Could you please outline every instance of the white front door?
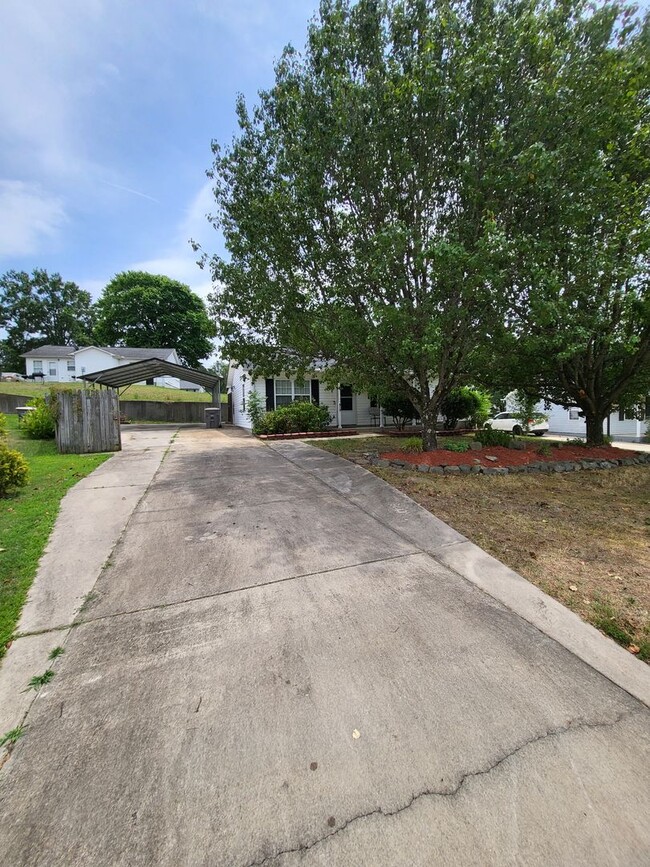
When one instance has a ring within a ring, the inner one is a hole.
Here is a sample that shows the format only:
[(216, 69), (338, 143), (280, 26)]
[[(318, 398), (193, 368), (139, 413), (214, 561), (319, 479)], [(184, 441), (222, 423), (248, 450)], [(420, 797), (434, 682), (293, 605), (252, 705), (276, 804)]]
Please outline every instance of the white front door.
[(348, 385), (340, 385), (340, 425), (345, 426), (356, 425), (356, 397), (353, 393), (352, 387)]

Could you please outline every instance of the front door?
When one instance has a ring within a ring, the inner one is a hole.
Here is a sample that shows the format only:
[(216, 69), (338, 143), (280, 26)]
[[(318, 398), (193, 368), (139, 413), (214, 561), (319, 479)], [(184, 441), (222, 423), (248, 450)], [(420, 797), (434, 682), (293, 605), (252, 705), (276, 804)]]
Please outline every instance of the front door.
[(340, 385), (340, 422), (342, 426), (352, 426), (356, 425), (356, 399), (351, 386), (347, 385)]

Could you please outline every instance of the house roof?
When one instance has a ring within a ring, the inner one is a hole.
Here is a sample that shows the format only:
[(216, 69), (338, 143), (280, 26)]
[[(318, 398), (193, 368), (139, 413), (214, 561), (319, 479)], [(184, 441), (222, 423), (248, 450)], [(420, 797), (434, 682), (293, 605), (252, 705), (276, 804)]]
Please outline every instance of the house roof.
[(24, 358), (60, 358), (72, 355), (76, 348), (72, 346), (60, 346), (47, 344), (31, 350), (21, 355)]
[(149, 379), (167, 375), (200, 385), (210, 390), (219, 386), (220, 377), (157, 358), (147, 358), (124, 365), (110, 368), (78, 377), (80, 379), (114, 388), (120, 388)]
[(22, 358), (61, 358), (71, 356), (85, 349), (94, 348), (118, 357), (136, 360), (151, 358), (158, 358), (165, 361), (174, 352), (174, 348), (148, 348), (128, 347), (94, 346), (83, 347), (51, 345), (47, 344), (22, 354)]
[(174, 348), (144, 348), (116, 346), (94, 346), (92, 347), (78, 347), (77, 352), (83, 351), (84, 349), (93, 348), (106, 352), (118, 357), (126, 358), (136, 360), (153, 358), (157, 358), (161, 360), (167, 360), (170, 355), (174, 352)]

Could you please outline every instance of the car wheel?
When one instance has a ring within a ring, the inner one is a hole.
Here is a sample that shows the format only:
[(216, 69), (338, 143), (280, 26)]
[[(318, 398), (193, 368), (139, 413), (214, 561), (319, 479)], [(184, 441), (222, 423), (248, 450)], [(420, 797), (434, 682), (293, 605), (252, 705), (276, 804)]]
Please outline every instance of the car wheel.
[(543, 431), (535, 431), (533, 432), (535, 436), (540, 437), (542, 437), (545, 433), (545, 431), (541, 430)]
[(485, 423), (484, 425), (484, 429), (486, 430), (490, 430), (492, 429), (492, 425), (488, 423)]
[(520, 436), (522, 433), (522, 427), (519, 425), (514, 425), (512, 429), (512, 433), (516, 436)]

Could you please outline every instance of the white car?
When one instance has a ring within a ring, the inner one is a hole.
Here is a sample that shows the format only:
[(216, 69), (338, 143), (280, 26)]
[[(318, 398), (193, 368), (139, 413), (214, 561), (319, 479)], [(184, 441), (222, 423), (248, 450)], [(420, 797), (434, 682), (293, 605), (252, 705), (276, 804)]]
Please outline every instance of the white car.
[(511, 432), (515, 435), (520, 435), (523, 433), (531, 433), (537, 436), (542, 436), (549, 431), (548, 421), (543, 416), (530, 418), (525, 424), (511, 412), (501, 412), (485, 422), (484, 427), (499, 430)]

